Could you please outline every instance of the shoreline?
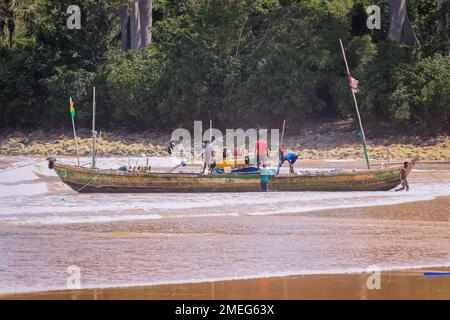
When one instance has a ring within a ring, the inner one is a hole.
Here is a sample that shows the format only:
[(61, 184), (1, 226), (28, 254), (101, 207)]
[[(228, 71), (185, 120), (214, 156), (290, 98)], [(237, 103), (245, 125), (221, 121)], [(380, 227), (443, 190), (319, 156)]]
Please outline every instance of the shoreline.
[[(309, 126), (293, 132), (288, 132), (284, 142), (285, 149), (289, 151), (298, 152), (302, 160), (335, 159), (339, 160), (352, 159), (358, 160), (365, 159), (360, 141), (354, 136), (352, 123), (348, 121), (333, 121)], [(450, 136), (446, 134), (437, 137), (404, 135), (395, 135), (391, 133), (386, 133), (382, 136), (371, 133), (367, 141), (369, 155), (372, 160), (387, 160), (389, 150), (390, 160), (399, 160), (410, 159), (417, 155), (423, 160), (429, 160), (450, 161)], [(69, 129), (59, 129), (44, 131), (40, 129), (29, 132), (16, 131), (0, 134), (0, 155), (8, 156), (29, 155), (44, 155), (48, 153), (55, 156), (74, 156), (76, 152), (76, 145)], [(167, 156), (166, 148), (171, 138), (169, 132), (146, 132), (134, 133), (123, 130), (103, 131), (98, 140), (98, 152), (100, 156)], [(78, 141), (80, 156), (90, 155), (92, 148), (92, 141), (89, 130), (81, 128), (78, 132)]]
[(147, 285), (69, 290), (58, 290), (21, 293), (0, 294), (0, 300), (92, 300), (103, 299), (110, 300), (134, 299), (169, 300), (285, 300), (334, 299), (338, 300), (361, 299), (377, 300), (382, 299), (392, 300), (415, 299), (450, 299), (450, 276), (424, 276), (424, 272), (450, 272), (450, 267), (430, 267), (426, 268), (380, 271), (380, 289), (375, 288), (369, 289), (367, 284), (369, 277), (374, 273), (349, 273), (282, 276), (246, 279), (173, 284)]

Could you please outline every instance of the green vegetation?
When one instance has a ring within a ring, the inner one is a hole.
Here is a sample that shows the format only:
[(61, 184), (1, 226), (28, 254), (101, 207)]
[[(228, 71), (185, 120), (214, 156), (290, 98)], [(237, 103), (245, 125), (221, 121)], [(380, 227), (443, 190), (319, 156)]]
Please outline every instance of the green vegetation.
[[(172, 129), (178, 126), (192, 126), (194, 120), (214, 120), (215, 125), (226, 127), (273, 126), (288, 118), (292, 126), (299, 126), (308, 119), (326, 117), (354, 117), (354, 110), (339, 45), (339, 37), (344, 40), (352, 73), (360, 82), (361, 92), (358, 96), (364, 121), (369, 124), (383, 123), (403, 129), (411, 128), (436, 133), (448, 128), (450, 117), (450, 63), (445, 51), (448, 46), (448, 32), (437, 27), (443, 13), (437, 10), (437, 0), (407, 0), (409, 15), (420, 43), (421, 48), (412, 48), (387, 40), (389, 21), (387, 0), (377, 1), (382, 10), (382, 30), (367, 30), (365, 8), (370, 2), (365, 0), (199, 0), (193, 5), (191, 0), (153, 0), (152, 44), (143, 50), (122, 52), (119, 11), (120, 0), (37, 0), (31, 1), (3, 0), (0, 4), (0, 127), (12, 129), (18, 127), (51, 127), (70, 126), (69, 95), (75, 99), (78, 126), (89, 126), (93, 85), (97, 87), (99, 127), (126, 127), (132, 129)], [(66, 30), (67, 6), (77, 3), (82, 10), (82, 30)]]

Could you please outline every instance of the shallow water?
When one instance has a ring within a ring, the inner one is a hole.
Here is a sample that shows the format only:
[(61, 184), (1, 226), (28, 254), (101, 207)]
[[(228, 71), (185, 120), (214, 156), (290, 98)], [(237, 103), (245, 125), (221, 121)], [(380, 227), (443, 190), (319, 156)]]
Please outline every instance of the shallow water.
[[(66, 288), (67, 267), (74, 265), (80, 267), (82, 287), (103, 287), (204, 281), (298, 274), (363, 272), (373, 264), (385, 269), (450, 265), (450, 233), (450, 212), (422, 211), (415, 214), (414, 219), (408, 219), (408, 213), (401, 213), (402, 219), (365, 216), (362, 208), (376, 206), (382, 216), (387, 205), (396, 205), (400, 208), (406, 204), (450, 195), (450, 167), (419, 166), (410, 178), (411, 192), (311, 192), (211, 194), (77, 194), (61, 183), (58, 177), (42, 163), (0, 173), (0, 292), (18, 292)], [(2, 157), (0, 161), (0, 171), (19, 167), (41, 159), (22, 157)], [(98, 166), (108, 168), (128, 164), (128, 159), (111, 158), (101, 160)], [(310, 164), (314, 170), (336, 167), (351, 167), (352, 163), (321, 162)], [(167, 163), (167, 159), (150, 158), (150, 164), (156, 169)]]

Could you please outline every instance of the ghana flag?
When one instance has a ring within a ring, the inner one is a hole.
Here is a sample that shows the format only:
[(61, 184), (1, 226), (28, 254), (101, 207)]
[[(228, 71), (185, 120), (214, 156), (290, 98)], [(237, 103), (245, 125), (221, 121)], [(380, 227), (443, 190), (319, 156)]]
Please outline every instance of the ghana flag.
[(70, 109), (71, 117), (74, 118), (75, 118), (75, 112), (74, 103), (72, 99), (72, 97), (70, 97)]

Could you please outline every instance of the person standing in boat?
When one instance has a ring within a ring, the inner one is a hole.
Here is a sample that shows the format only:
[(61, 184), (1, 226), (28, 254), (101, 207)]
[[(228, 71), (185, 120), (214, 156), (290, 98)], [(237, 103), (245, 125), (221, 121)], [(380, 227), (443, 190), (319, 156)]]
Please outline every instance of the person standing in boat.
[(409, 184), (407, 180), (408, 170), (409, 164), (408, 162), (404, 162), (404, 166), (401, 169), (400, 174), (401, 184), (401, 188), (394, 190), (396, 191), (400, 191), (404, 190), (409, 191)]
[(265, 140), (258, 138), (257, 142), (256, 143), (256, 149), (257, 163), (257, 167), (260, 168), (261, 164), (266, 163), (268, 155), (269, 155), (267, 147), (267, 143)]
[(295, 173), (294, 168), (295, 162), (296, 162), (298, 158), (298, 154), (294, 153), (289, 153), (285, 154), (285, 153), (280, 147), (278, 154), (278, 174), (279, 174), (281, 167), (284, 163), (286, 161), (288, 161), (290, 174), (294, 174)]
[(204, 151), (204, 164), (203, 169), (201, 173), (204, 174), (206, 170), (207, 169), (208, 169), (208, 173), (212, 173), (212, 167), (214, 156), (213, 146), (212, 145), (210, 141), (204, 141), (204, 146), (205, 144)]
[(168, 145), (166, 150), (170, 156), (171, 154), (172, 156), (173, 150), (176, 144), (175, 141), (170, 141), (169, 145)]
[(267, 167), (266, 163), (263, 163), (260, 172), (260, 188), (261, 192), (268, 192), (269, 190), (270, 172), (270, 171)]

